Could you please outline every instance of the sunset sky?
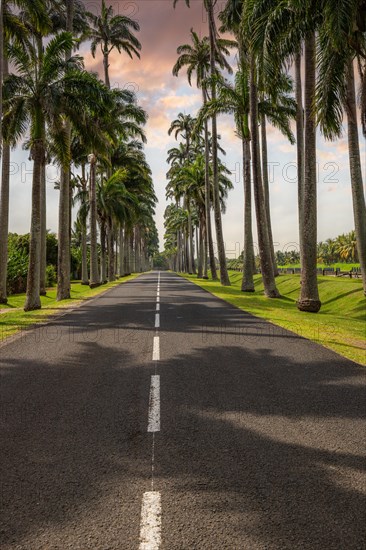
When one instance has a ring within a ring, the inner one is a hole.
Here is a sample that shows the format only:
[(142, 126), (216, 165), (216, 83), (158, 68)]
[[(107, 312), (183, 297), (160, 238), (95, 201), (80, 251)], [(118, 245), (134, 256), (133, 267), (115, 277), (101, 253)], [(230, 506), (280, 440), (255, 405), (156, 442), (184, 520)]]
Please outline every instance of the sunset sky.
[[(146, 156), (152, 169), (156, 193), (159, 199), (156, 218), (160, 237), (160, 248), (163, 248), (163, 216), (166, 205), (165, 192), (167, 166), (166, 162), (167, 150), (174, 145), (174, 138), (169, 137), (167, 133), (171, 121), (180, 112), (196, 114), (201, 98), (200, 92), (188, 85), (184, 71), (179, 78), (173, 77), (171, 71), (176, 59), (176, 47), (189, 41), (189, 32), (191, 27), (201, 35), (207, 34), (207, 23), (201, 0), (191, 0), (191, 9), (187, 8), (183, 0), (173, 9), (171, 0), (112, 1), (116, 13), (128, 15), (139, 22), (141, 29), (139, 36), (142, 46), (141, 60), (128, 58), (115, 52), (111, 55), (110, 76), (112, 86), (131, 89), (136, 92), (139, 102), (148, 113)], [(351, 230), (354, 226), (352, 208), (346, 137), (333, 143), (323, 141), (319, 135), (318, 150), (319, 181), (318, 204), (319, 221), (318, 228), (319, 241)], [(291, 146), (275, 129), (269, 127), (268, 132), (271, 188), (271, 202), (273, 230), (276, 249), (285, 249), (298, 242), (297, 218), (296, 167), (292, 165), (296, 160), (296, 148)], [(222, 146), (227, 150), (226, 165), (233, 172), (232, 179), (235, 188), (230, 194), (224, 219), (224, 233), (228, 256), (233, 257), (241, 251), (243, 240), (243, 185), (241, 171), (241, 148), (231, 117), (219, 117), (219, 130)], [(30, 225), (31, 179), (31, 163), (28, 159), (28, 153), (19, 149), (13, 152), (11, 187), (10, 232), (28, 233)], [(57, 231), (58, 201), (58, 192), (53, 190), (56, 169), (52, 167), (48, 168), (47, 196), (48, 201), (47, 226), (51, 231)], [(101, 55), (93, 59), (86, 43), (81, 49), (87, 67), (103, 76)], [(101, 1), (84, 2), (91, 11), (97, 11)], [(361, 140), (363, 168), (365, 169), (365, 142)], [(223, 8), (224, 1), (217, 8)]]

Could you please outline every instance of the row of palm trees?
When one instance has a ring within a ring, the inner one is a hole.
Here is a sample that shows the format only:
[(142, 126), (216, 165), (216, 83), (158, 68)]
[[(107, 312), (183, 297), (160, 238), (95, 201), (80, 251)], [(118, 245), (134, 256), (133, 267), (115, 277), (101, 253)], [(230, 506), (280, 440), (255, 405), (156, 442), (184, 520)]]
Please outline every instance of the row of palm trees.
[[(254, 262), (252, 227), (252, 191), (254, 196), (261, 270), (266, 296), (273, 298), (279, 297), (275, 279), (277, 272), (273, 243), (269, 202), (267, 128), (268, 123), (276, 127), (293, 143), (297, 144), (299, 237), (302, 275), (301, 290), (297, 305), (301, 311), (318, 312), (321, 306), (318, 290), (317, 273), (317, 227), (316, 134), (318, 127), (327, 140), (334, 140), (342, 135), (343, 119), (347, 120), (350, 170), (357, 249), (362, 272), (364, 290), (366, 295), (366, 211), (361, 168), (355, 82), (355, 66), (359, 72), (361, 121), (362, 130), (366, 136), (366, 30), (364, 2), (360, 0), (342, 0), (336, 3), (332, 0), (312, 0), (279, 2), (272, 0), (228, 0), (220, 14), (221, 32), (233, 34), (234, 41), (223, 40), (219, 35), (214, 15), (217, 0), (204, 0), (209, 22), (209, 36), (202, 39), (192, 30), (191, 42), (178, 48), (178, 60), (173, 70), (176, 76), (184, 66), (190, 84), (195, 73), (197, 87), (202, 90), (203, 102), (192, 135), (205, 131), (206, 220), (213, 206), (221, 283), (229, 286), (222, 232), (217, 145), (217, 115), (221, 113), (233, 113), (238, 137), (242, 141), (244, 188), (244, 249), (242, 290), (249, 293), (254, 290), (253, 274)], [(234, 83), (224, 76), (232, 70), (226, 58), (230, 47), (236, 54), (237, 65)], [(210, 120), (212, 129), (212, 152), (210, 158), (208, 148), (208, 124)], [(289, 75), (291, 67), (295, 75), (294, 81)], [(292, 131), (293, 124), (296, 128), (295, 136)]]
[[(81, 229), (82, 263), (82, 279), (92, 287), (131, 271), (130, 258), (135, 254), (138, 271), (146, 268), (153, 250), (157, 249), (157, 233), (153, 217), (156, 200), (151, 173), (142, 148), (146, 140), (143, 128), (148, 116), (130, 91), (111, 89), (109, 74), (109, 56), (113, 48), (130, 56), (140, 56), (141, 45), (134, 33), (140, 30), (137, 22), (125, 16), (114, 15), (113, 10), (102, 0), (101, 13), (97, 15), (87, 12), (81, 0), (3, 0), (1, 4), (0, 33), (1, 39), (0, 108), (2, 156), (2, 176), (0, 202), (0, 304), (7, 301), (6, 279), (9, 202), (9, 172), (11, 148), (23, 141), (33, 163), (31, 219), (29, 261), (25, 310), (41, 308), (40, 296), (46, 292), (46, 197), (46, 165), (52, 162), (60, 168), (59, 190), (57, 300), (70, 298), (70, 255), (72, 206), (79, 203), (78, 222)], [(104, 82), (97, 75), (87, 71), (77, 49), (82, 41), (89, 41), (93, 57), (100, 50), (103, 56)], [(90, 254), (86, 252), (89, 232)], [(100, 248), (98, 244), (98, 223), (100, 236)]]

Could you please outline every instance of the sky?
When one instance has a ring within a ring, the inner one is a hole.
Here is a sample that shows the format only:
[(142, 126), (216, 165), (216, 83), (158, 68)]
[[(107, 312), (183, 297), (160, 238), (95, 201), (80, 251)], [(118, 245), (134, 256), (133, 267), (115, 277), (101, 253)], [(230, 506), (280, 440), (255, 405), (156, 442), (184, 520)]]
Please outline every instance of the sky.
[[(159, 230), (160, 248), (163, 249), (166, 173), (169, 167), (166, 163), (167, 151), (175, 145), (174, 137), (167, 136), (170, 123), (180, 112), (195, 115), (201, 104), (201, 92), (194, 87), (189, 87), (184, 69), (179, 77), (172, 77), (172, 68), (177, 58), (176, 50), (179, 45), (189, 42), (191, 27), (201, 36), (207, 35), (207, 20), (201, 0), (191, 0), (191, 9), (186, 8), (184, 0), (180, 0), (174, 10), (172, 0), (112, 0), (112, 4), (116, 14), (127, 15), (138, 21), (141, 29), (138, 36), (142, 46), (141, 60), (112, 52), (110, 59), (110, 78), (112, 87), (132, 89), (149, 117), (145, 130), (147, 135), (146, 156), (152, 170), (155, 190), (159, 200), (156, 210), (156, 222)], [(335, 237), (354, 228), (348, 158), (346, 129), (343, 138), (334, 142), (326, 142), (318, 135), (318, 241)], [(275, 248), (284, 251), (298, 248), (296, 157), (296, 146), (292, 146), (277, 130), (268, 126), (268, 139), (271, 212)], [(228, 258), (238, 257), (243, 246), (243, 191), (241, 145), (235, 133), (234, 120), (229, 116), (219, 117), (218, 127), (222, 145), (227, 153), (224, 162), (231, 171), (234, 188), (229, 194), (226, 213), (223, 217), (224, 238)], [(32, 165), (27, 152), (19, 148), (12, 152), (10, 210), (10, 232), (29, 233), (31, 195)], [(58, 205), (58, 192), (53, 189), (58, 174), (54, 166), (48, 166), (47, 171), (47, 228), (57, 233)], [(90, 54), (88, 44), (84, 44), (79, 52), (84, 55), (86, 68), (98, 72), (103, 77), (101, 53), (97, 52), (95, 60)], [(87, 9), (94, 12), (100, 10), (101, 0), (85, 0)], [(362, 137), (360, 141), (363, 170), (365, 175), (366, 153), (365, 142)], [(225, 2), (218, 0), (217, 13), (223, 8)], [(254, 222), (254, 239), (257, 243), (257, 234)]]

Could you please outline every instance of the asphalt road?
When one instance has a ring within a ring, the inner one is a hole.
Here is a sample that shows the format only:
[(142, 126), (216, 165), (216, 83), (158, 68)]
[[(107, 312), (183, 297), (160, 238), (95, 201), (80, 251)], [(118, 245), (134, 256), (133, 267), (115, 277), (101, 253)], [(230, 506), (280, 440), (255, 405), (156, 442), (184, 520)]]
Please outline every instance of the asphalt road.
[(0, 550), (83, 550), (226, 549), (231, 550), (366, 549), (365, 410), (365, 369), (315, 344), (244, 313), (173, 274), (153, 272), (126, 283), (43, 326), (27, 332), (0, 348)]

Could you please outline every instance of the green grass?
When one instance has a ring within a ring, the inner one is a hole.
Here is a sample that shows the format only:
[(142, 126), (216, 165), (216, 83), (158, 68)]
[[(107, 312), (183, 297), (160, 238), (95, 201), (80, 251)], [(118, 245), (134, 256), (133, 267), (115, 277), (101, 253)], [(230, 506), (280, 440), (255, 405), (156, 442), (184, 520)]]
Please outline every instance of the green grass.
[(324, 276), (318, 277), (320, 297), (322, 302), (322, 308), (318, 314), (305, 313), (297, 310), (296, 303), (300, 289), (300, 275), (280, 275), (276, 280), (282, 299), (269, 299), (264, 296), (261, 275), (255, 276), (255, 284), (256, 292), (252, 294), (242, 293), (240, 289), (242, 274), (231, 271), (230, 278), (232, 283), (232, 287), (223, 287), (217, 282), (201, 280), (194, 276), (183, 276), (220, 298), (246, 311), (321, 344), (358, 363), (366, 366), (366, 299), (363, 294), (362, 283), (360, 279), (347, 279)]
[[(340, 268), (342, 272), (343, 271), (349, 271), (353, 268), (360, 268), (360, 264), (358, 263), (336, 263), (329, 265), (318, 263), (316, 267), (320, 269), (331, 268), (335, 268), (333, 269)], [(300, 268), (300, 263), (295, 263), (297, 264), (287, 264), (282, 266), (278, 266), (279, 269), (285, 269)]]
[(60, 302), (56, 302), (56, 288), (48, 289), (47, 295), (41, 297), (42, 309), (24, 313), (23, 308), (25, 301), (25, 294), (18, 294), (9, 296), (7, 305), (0, 304), (0, 343), (10, 336), (36, 323), (44, 322), (51, 315), (56, 314), (63, 310), (77, 305), (95, 296), (102, 294), (107, 290), (132, 279), (136, 278), (139, 274), (132, 274), (119, 280), (91, 289), (88, 286), (82, 285), (78, 282), (72, 282), (71, 287), (71, 298)]

